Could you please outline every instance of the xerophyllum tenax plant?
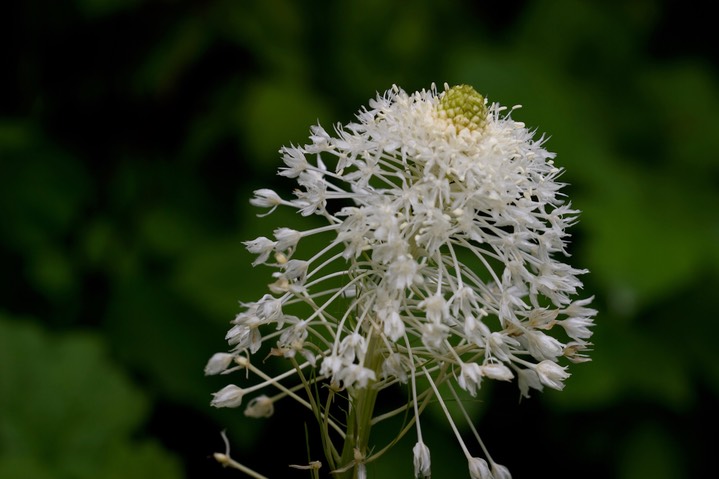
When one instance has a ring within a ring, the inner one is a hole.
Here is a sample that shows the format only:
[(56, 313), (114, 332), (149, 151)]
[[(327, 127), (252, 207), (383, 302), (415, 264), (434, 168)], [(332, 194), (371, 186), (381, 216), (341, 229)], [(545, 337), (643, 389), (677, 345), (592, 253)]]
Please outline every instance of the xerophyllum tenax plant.
[[(279, 175), (296, 180), (294, 198), (283, 198), (271, 189), (257, 189), (251, 203), (272, 213), (276, 208), (294, 208), (300, 215), (319, 217), (307, 231), (280, 227), (272, 235), (245, 242), (247, 249), (257, 255), (253, 265), (266, 265), (274, 270), (268, 294), (243, 306), (226, 337), (232, 350), (212, 356), (205, 371), (208, 375), (242, 371), (241, 382), (251, 375), (257, 379), (244, 386), (230, 384), (214, 394), (213, 407), (245, 407), (245, 416), (270, 417), (279, 400), (290, 397), (312, 411), (318, 422), (327, 466), (336, 478), (361, 478), (367, 475), (366, 464), (376, 459), (407, 433), (414, 436), (413, 460), (415, 477), (430, 477), (431, 453), (421, 427), (420, 415), (431, 402), (441, 407), (467, 459), (470, 478), (510, 478), (508, 469), (494, 461), (484, 445), (462, 400), (476, 395), (484, 380), (516, 381), (521, 397), (546, 387), (561, 390), (568, 376), (566, 362), (586, 362), (595, 311), (588, 306), (592, 298), (573, 299), (582, 284), (577, 276), (586, 272), (561, 262), (567, 255), (568, 227), (576, 222), (578, 213), (560, 192), (562, 170), (553, 163), (554, 154), (543, 149), (544, 137), (538, 139), (504, 107), (488, 102), (469, 85), (456, 86), (440, 92), (433, 88), (409, 94), (395, 86), (357, 113), (357, 122), (336, 126), (332, 135), (319, 125), (311, 128), (310, 144), (283, 148)], [(381, 408), (380, 393), (398, 385), (407, 389), (406, 405), (389, 411)], [(398, 417), (397, 437), (383, 438), (370, 434), (374, 424)], [(468, 445), (455, 422), (460, 419), (467, 423), (478, 445)], [(231, 462), (227, 455), (219, 454), (220, 461)]]

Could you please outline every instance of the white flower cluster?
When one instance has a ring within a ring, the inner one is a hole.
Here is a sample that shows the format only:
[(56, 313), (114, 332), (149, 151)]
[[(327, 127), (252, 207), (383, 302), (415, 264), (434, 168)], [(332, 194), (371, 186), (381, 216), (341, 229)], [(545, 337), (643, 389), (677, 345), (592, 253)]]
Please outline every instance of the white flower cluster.
[[(561, 196), (560, 170), (552, 161), (554, 155), (543, 148), (544, 139), (533, 140), (533, 133), (497, 104), (489, 104), (468, 85), (408, 94), (395, 86), (357, 114), (357, 122), (336, 126), (334, 136), (319, 126), (312, 127), (309, 145), (281, 149), (285, 167), (278, 174), (296, 180), (295, 198), (285, 199), (270, 189), (257, 190), (251, 204), (265, 208), (290, 207), (304, 216), (319, 215), (326, 224), (306, 231), (279, 227), (271, 238), (261, 237), (245, 243), (249, 251), (257, 255), (254, 265), (263, 264), (276, 269), (267, 295), (244, 306), (227, 335), (232, 353), (221, 353), (208, 363), (208, 375), (227, 371), (234, 358), (244, 368), (266, 342), (275, 356), (305, 358), (299, 368), (317, 368), (317, 376), (349, 391), (411, 381), (415, 404), (422, 395), (415, 388), (415, 377), (421, 375), (434, 384), (448, 380), (474, 396), (484, 379), (511, 380), (516, 377), (521, 395), (528, 396), (530, 389), (562, 389), (569, 374), (559, 361), (585, 362), (595, 311), (588, 306), (591, 299), (572, 299), (582, 285), (577, 276), (585, 272), (563, 263), (568, 235), (565, 230), (575, 222), (578, 214)], [(232, 385), (215, 394), (214, 405), (236, 407), (248, 390)], [(428, 472), (429, 454), (421, 440), (415, 450), (416, 474)], [(309, 246), (320, 245), (301, 260), (293, 257), (314, 234)], [(470, 471), (490, 470), (476, 458), (470, 458)], [(251, 390), (280, 382), (269, 377)], [(490, 477), (478, 471), (472, 477)]]

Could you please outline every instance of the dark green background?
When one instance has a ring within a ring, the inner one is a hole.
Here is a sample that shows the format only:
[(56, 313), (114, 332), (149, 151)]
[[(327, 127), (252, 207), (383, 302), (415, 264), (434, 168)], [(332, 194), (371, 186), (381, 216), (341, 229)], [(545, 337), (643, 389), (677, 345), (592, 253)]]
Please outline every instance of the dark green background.
[[(584, 286), (599, 310), (592, 363), (573, 366), (565, 391), (540, 393), (518, 404), (517, 386), (487, 387), (481, 401), (474, 404), (480, 432), (496, 459), (511, 469), (516, 477), (686, 478), (714, 466), (716, 419), (710, 418), (719, 397), (719, 357), (716, 303), (719, 285), (719, 67), (714, 18), (700, 2), (616, 1), (601, 2), (537, 1), (510, 2), (455, 0), (436, 2), (241, 0), (94, 0), (32, 0), (4, 5), (0, 31), (0, 473), (2, 479), (169, 478), (243, 477), (239, 472), (222, 470), (209, 456), (223, 447), (219, 432), (227, 427), (235, 458), (273, 477), (310, 477), (285, 465), (307, 462), (304, 424), (314, 438), (312, 419), (290, 403), (280, 403), (275, 417), (265, 422), (243, 418), (241, 410), (211, 410), (208, 399), (228, 378), (205, 378), (201, 372), (209, 355), (225, 349), (223, 337), (241, 302), (258, 298), (269, 281), (269, 270), (253, 269), (241, 243), (293, 219), (287, 212), (259, 220), (247, 201), (255, 187), (290, 188), (275, 174), (281, 145), (305, 142), (311, 123), (347, 122), (371, 97), (395, 83), (410, 91), (448, 82), (470, 84), (493, 101), (525, 107), (512, 116), (551, 136), (547, 148), (558, 153), (557, 163), (566, 168), (567, 194), (583, 214), (573, 233), (571, 264), (591, 269)], [(438, 411), (432, 409), (423, 423), (437, 478), (466, 477), (466, 463)], [(369, 468), (370, 478), (411, 477), (411, 436), (394, 453)], [(312, 438), (311, 459), (321, 459)]]

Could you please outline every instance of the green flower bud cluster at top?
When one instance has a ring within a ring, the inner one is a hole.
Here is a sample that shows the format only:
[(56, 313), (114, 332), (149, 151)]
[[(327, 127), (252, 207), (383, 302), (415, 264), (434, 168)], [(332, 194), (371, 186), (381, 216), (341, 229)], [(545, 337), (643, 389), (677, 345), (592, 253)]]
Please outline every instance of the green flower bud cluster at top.
[(485, 103), (485, 98), (472, 87), (468, 85), (460, 85), (452, 87), (446, 91), (439, 103), (437, 110), (438, 116), (451, 121), (455, 126), (458, 131), (464, 128), (474, 131), (482, 129), (486, 125), (488, 111)]

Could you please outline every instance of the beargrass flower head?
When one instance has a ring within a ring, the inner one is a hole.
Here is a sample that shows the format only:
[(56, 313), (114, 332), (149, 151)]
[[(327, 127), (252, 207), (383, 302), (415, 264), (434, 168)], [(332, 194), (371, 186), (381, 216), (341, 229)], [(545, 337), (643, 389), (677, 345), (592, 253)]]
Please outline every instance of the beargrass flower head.
[[(326, 456), (335, 475), (376, 458), (370, 454), (383, 448), (369, 439), (370, 424), (384, 418), (372, 406), (382, 389), (401, 383), (409, 389), (411, 401), (407, 404), (419, 438), (414, 450), (415, 475), (429, 476), (429, 449), (422, 440), (419, 417), (429, 401), (444, 401), (436, 387), (443, 382), (475, 395), (487, 380), (516, 381), (521, 397), (546, 387), (561, 390), (568, 375), (566, 362), (586, 362), (595, 311), (589, 307), (591, 298), (576, 298), (584, 271), (567, 264), (568, 228), (576, 222), (578, 213), (560, 191), (562, 169), (554, 163), (554, 154), (544, 148), (545, 139), (511, 117), (514, 111), (488, 101), (466, 84), (438, 91), (435, 87), (410, 94), (396, 87), (370, 101), (351, 124), (335, 126), (333, 132), (314, 125), (307, 145), (283, 147), (280, 175), (294, 181), (294, 196), (285, 198), (271, 189), (259, 189), (251, 202), (269, 214), (277, 208), (288, 208), (306, 217), (317, 217), (305, 231), (279, 227), (271, 238), (261, 237), (244, 243), (256, 257), (254, 264), (270, 267), (268, 294), (244, 305), (226, 336), (240, 369), (250, 369), (260, 382), (238, 393), (234, 387), (216, 394), (215, 406), (239, 406), (241, 395), (260, 389), (275, 395), (250, 403), (249, 415), (268, 416), (275, 401), (289, 396), (313, 410), (326, 435), (343, 440), (344, 447), (326, 446)], [(313, 382), (326, 382), (330, 394), (345, 390), (348, 403), (346, 428), (334, 423), (325, 403), (309, 396), (318, 394)], [(507, 468), (472, 455), (458, 435), (473, 477), (502, 476)], [(270, 354), (287, 372), (270, 377), (251, 362), (256, 353), (259, 365)], [(229, 360), (223, 355), (211, 358), (207, 373), (228, 372)]]

